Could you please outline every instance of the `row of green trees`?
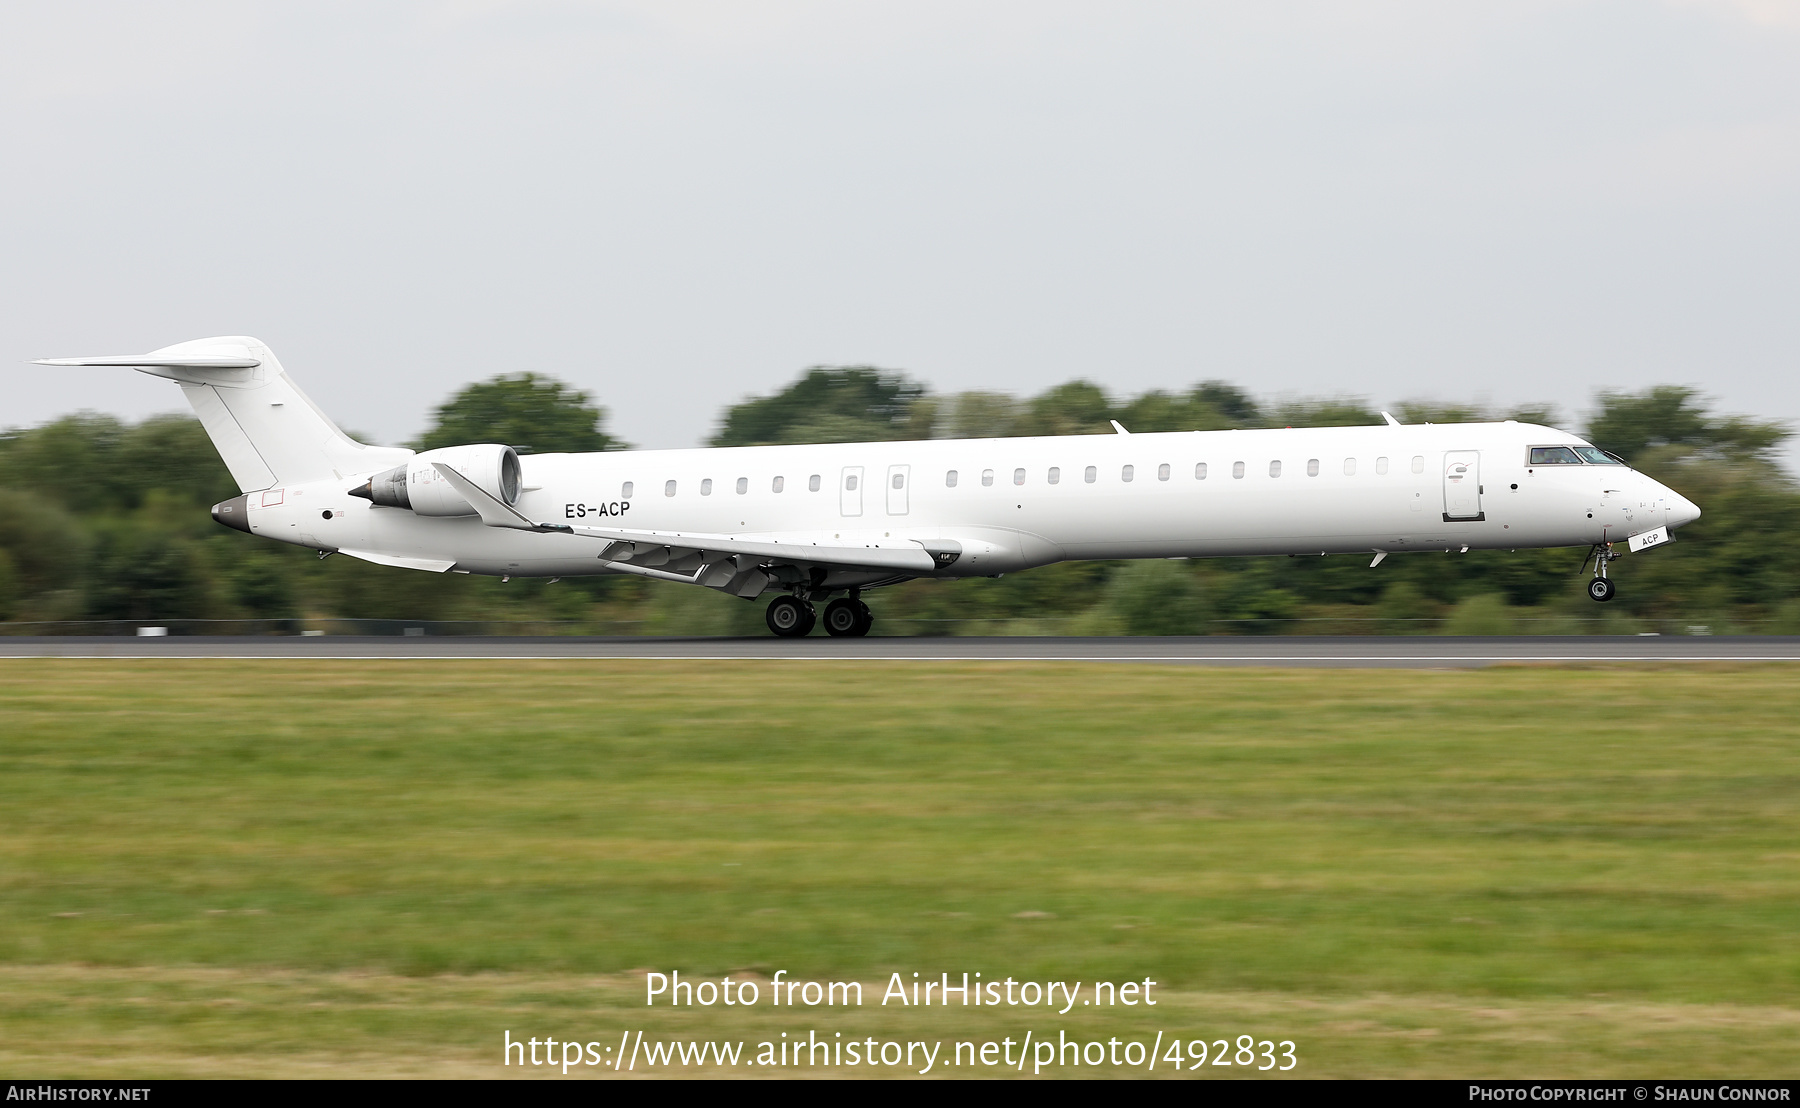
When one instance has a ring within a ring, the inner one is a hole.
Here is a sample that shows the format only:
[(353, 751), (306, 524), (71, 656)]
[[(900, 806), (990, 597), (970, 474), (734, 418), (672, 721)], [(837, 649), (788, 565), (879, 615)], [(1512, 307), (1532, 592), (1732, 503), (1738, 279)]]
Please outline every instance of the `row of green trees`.
[[(1584, 433), (1700, 503), (1707, 514), (1673, 546), (1620, 563), (1621, 599), (1601, 609), (1581, 593), (1581, 550), (1406, 555), (1371, 570), (1364, 557), (1063, 564), (995, 580), (911, 583), (871, 595), (884, 632), (1137, 634), (1422, 631), (1479, 633), (1692, 629), (1800, 632), (1800, 491), (1773, 460), (1788, 431), (1777, 423), (1716, 414), (1694, 390), (1661, 385), (1643, 392), (1602, 394)], [(86, 412), (0, 436), (0, 614), (16, 631), (60, 621), (222, 619), (536, 622), (575, 632), (759, 633), (761, 607), (699, 590), (626, 578), (512, 582), (396, 570), (273, 544), (213, 525), (205, 508), (238, 492), (196, 421), (167, 415), (134, 424)], [(1135, 432), (1373, 423), (1381, 417), (1358, 399), (1328, 398), (1264, 402), (1225, 382), (1116, 399), (1090, 381), (1069, 382), (1024, 399), (985, 391), (938, 396), (901, 374), (868, 367), (814, 367), (782, 390), (725, 409), (713, 445), (1112, 432), (1114, 419)], [(555, 379), (520, 373), (469, 386), (443, 403), (417, 447), (500, 440), (530, 452), (621, 449), (593, 398)], [(1556, 412), (1540, 407), (1500, 411), (1417, 403), (1396, 410), (1407, 423), (1506, 418), (1557, 423)]]

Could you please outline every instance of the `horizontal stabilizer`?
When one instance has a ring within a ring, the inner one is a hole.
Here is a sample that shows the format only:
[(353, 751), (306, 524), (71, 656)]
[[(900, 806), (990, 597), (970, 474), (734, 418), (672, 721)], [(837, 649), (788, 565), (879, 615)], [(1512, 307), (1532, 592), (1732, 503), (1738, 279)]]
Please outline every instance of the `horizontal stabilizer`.
[(64, 367), (99, 367), (189, 369), (254, 369), (262, 364), (261, 359), (250, 357), (208, 356), (185, 355), (177, 356), (146, 354), (136, 355), (34, 360), (34, 364)]

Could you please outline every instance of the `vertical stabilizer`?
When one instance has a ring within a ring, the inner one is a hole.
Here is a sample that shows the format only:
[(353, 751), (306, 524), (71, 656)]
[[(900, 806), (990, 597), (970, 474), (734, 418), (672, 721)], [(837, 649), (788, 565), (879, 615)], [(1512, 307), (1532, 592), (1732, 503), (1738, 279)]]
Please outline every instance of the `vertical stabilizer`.
[(255, 337), (237, 336), (193, 340), (141, 355), (42, 360), (46, 365), (127, 367), (177, 381), (237, 483), (246, 492), (282, 485), (362, 474), (394, 465), (413, 455), (408, 449), (369, 446), (353, 441), (290, 380), (272, 351)]

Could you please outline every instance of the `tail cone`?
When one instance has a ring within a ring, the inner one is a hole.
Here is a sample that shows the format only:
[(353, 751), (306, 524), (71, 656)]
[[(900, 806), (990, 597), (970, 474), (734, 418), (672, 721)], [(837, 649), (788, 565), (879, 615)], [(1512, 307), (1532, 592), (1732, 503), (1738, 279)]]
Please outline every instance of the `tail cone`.
[(240, 495), (236, 497), (214, 505), (211, 510), (212, 518), (219, 524), (251, 534), (247, 516), (247, 495)]

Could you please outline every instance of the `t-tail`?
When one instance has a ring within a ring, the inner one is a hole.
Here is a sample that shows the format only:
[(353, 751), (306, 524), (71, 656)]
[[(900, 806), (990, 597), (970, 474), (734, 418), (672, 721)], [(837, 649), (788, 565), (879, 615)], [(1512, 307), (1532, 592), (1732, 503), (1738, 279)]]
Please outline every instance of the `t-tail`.
[[(126, 367), (178, 382), (240, 489), (245, 493), (330, 478), (345, 478), (393, 466), (414, 454), (409, 449), (371, 446), (353, 441), (292, 382), (270, 349), (258, 339), (241, 335), (192, 340), (145, 354), (40, 360), (37, 364), (64, 367)], [(242, 509), (235, 520), (220, 519), (229, 525), (241, 526)]]

